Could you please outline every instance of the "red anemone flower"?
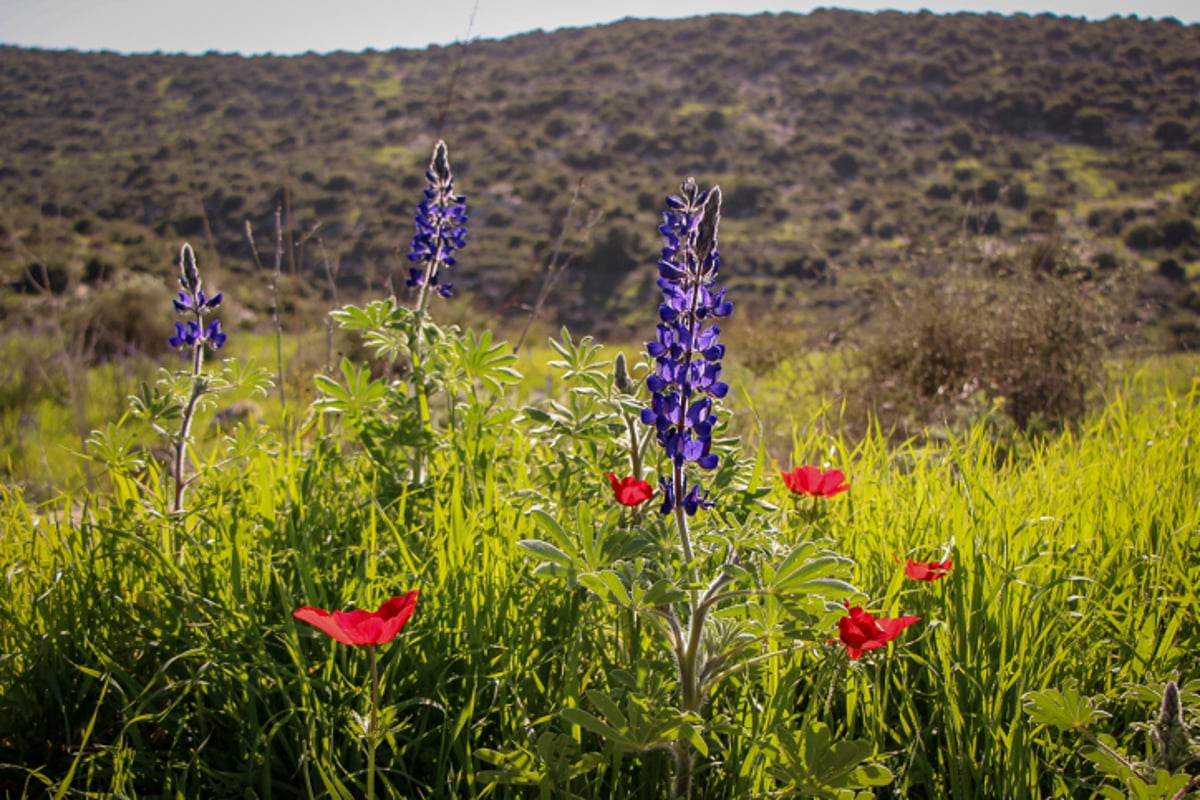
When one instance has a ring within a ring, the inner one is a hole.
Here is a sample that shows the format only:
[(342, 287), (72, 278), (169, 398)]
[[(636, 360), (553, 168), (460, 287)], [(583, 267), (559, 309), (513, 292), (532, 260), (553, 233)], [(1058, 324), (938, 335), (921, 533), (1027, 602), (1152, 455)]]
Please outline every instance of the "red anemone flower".
[(628, 506), (636, 506), (648, 500), (653, 494), (653, 489), (647, 481), (639, 480), (633, 475), (618, 479), (614, 473), (605, 473), (612, 486), (614, 496), (618, 503)]
[(795, 468), (791, 473), (782, 473), (783, 481), (793, 493), (815, 497), (832, 497), (851, 488), (845, 481), (845, 474), (839, 470), (835, 469), (823, 471), (818, 467), (810, 465)]
[(950, 571), (953, 565), (950, 558), (940, 562), (936, 561), (920, 562), (909, 558), (905, 566), (905, 575), (910, 579), (931, 582), (945, 577)]
[(414, 590), (402, 596), (394, 597), (383, 603), (377, 611), (371, 612), (359, 609), (346, 612), (338, 611), (331, 612), (313, 607), (302, 607), (294, 610), (294, 617), (315, 626), (339, 642), (350, 645), (375, 645), (389, 642), (400, 632), (414, 611), (419, 592)]
[(858, 606), (850, 607), (847, 602), (848, 616), (839, 619), (839, 630), (840, 638), (850, 659), (858, 659), (865, 651), (882, 648), (890, 641), (898, 636), (903, 629), (920, 620), (918, 616), (904, 616), (897, 618), (876, 618)]

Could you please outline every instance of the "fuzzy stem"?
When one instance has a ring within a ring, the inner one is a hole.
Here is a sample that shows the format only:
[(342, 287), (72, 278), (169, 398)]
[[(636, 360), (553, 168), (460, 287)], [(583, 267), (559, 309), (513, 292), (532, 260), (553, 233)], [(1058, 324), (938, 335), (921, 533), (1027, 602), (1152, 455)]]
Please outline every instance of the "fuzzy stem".
[(689, 742), (681, 738), (673, 743), (672, 748), (674, 759), (674, 772), (671, 795), (673, 800), (688, 800), (691, 792), (691, 782), (692, 756)]
[(376, 750), (378, 742), (378, 731), (379, 677), (375, 645), (367, 645), (371, 672), (371, 693), (369, 717), (369, 729), (367, 737), (368, 751), (367, 793), (368, 800), (373, 800), (376, 765)]
[(275, 331), (275, 345), (277, 365), (277, 377), (281, 406), (286, 416), (287, 407), (284, 369), (282, 351), (282, 329), (279, 313), (280, 304), (279, 285), (284, 247), (283, 246), (282, 207), (281, 203), (277, 203), (275, 208), (274, 221), (276, 237), (274, 260), (274, 268), (271, 287), (272, 295), (272, 318)]
[[(183, 511), (183, 498), (187, 481), (184, 472), (188, 442), (198, 400), (205, 390), (205, 385), (202, 375), (204, 340), (198, 340), (193, 344), (192, 365), (192, 389), (183, 413), (180, 431), (176, 445), (174, 470), (175, 474), (175, 488), (172, 511), (177, 513)], [(203, 321), (201, 313), (197, 310), (196, 317), (197, 324), (203, 332)]]

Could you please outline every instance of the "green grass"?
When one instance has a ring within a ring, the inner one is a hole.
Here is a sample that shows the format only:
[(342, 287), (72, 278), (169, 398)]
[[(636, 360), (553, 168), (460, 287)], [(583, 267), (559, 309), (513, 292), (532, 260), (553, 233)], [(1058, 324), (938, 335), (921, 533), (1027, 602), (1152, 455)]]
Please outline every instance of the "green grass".
[[(13, 482), (0, 490), (0, 797), (362, 797), (366, 761), (352, 715), (366, 713), (367, 660), (291, 619), (299, 605), (372, 607), (413, 587), (422, 591), (416, 614), (398, 641), (380, 650), (388, 735), (380, 748), (378, 784), (385, 797), (666, 797), (670, 767), (664, 754), (620, 754), (558, 716), (591, 689), (611, 690), (631, 648), (646, 650), (650, 635), (579, 588), (538, 580), (515, 543), (539, 535), (527, 511), (536, 506), (571, 521), (582, 503), (602, 529), (619, 524), (602, 472), (622, 469), (622, 447), (599, 436), (543, 433), (508, 410), (546, 387), (564, 403), (564, 380), (538, 345), (518, 365), (527, 378), (508, 400), (464, 402), (430, 458), (428, 481), (412, 486), (372, 460), (335, 420), (289, 435), (275, 395), (262, 402), (266, 424), (254, 446), (213, 437), (202, 450), (212, 464), (189, 492), (190, 514), (172, 519), (159, 498), (118, 477), (67, 493), (43, 503)], [(809, 385), (829, 364), (789, 360), (731, 392), (728, 404), (741, 422), (756, 409), (764, 427), (745, 425), (749, 457), (756, 436), (790, 438), (784, 450), (766, 454), (773, 521), (787, 537), (821, 538), (855, 561), (861, 604), (878, 615), (919, 614), (923, 619), (889, 648), (852, 663), (822, 637), (725, 685), (707, 711), (763, 732), (768, 719), (804, 715), (829, 723), (838, 738), (867, 737), (897, 778), (876, 796), (919, 798), (1060, 798), (1093, 796), (1098, 778), (1071, 742), (1029, 722), (1022, 694), (1071, 682), (1104, 704), (1111, 734), (1140, 752), (1147, 736), (1134, 727), (1153, 715), (1133, 689), (1196, 677), (1200, 525), (1200, 394), (1193, 357), (1153, 362), (1114, 384), (1101, 411), (1077, 430), (1004, 459), (982, 423), (942, 446), (898, 446), (877, 433), (851, 444), (824, 415), (820, 387)], [(487, 784), (481, 750), (535, 753), (543, 733), (559, 732), (562, 758), (601, 753), (597, 770), (547, 788)], [(701, 797), (765, 796), (778, 755), (761, 742), (719, 737), (698, 786)], [(773, 477), (770, 461), (840, 466), (854, 486), (813, 523)], [(908, 582), (895, 560), (953, 557), (950, 577), (933, 585)], [(253, 338), (246, 346), (270, 365), (274, 339)], [(116, 393), (115, 378), (93, 374), (91, 384)], [(304, 416), (297, 399), (287, 418)]]

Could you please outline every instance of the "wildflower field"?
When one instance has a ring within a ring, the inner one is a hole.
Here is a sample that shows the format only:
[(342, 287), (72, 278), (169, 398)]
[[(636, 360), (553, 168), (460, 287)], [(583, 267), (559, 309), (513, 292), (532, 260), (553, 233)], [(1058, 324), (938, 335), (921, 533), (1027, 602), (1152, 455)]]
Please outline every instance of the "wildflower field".
[[(129, 399), (126, 415), (91, 432), (86, 447), (96, 486), (35, 503), (14, 484), (0, 490), (0, 797), (461, 798), (1186, 798), (1200, 786), (1191, 733), (1200, 703), (1197, 613), (1200, 590), (1200, 388), (1193, 359), (1153, 360), (1134, 370), (1117, 363), (1102, 403), (1082, 423), (1015, 448), (983, 419), (936, 440), (897, 442), (878, 426), (850, 439), (828, 409), (799, 409), (783, 445), (764, 434), (760, 413), (784, 387), (741, 374), (720, 326), (739, 310), (720, 284), (739, 254), (718, 249), (721, 191), (688, 179), (665, 201), (658, 268), (659, 322), (635, 352), (561, 330), (536, 369), (551, 377), (548, 392), (530, 392), (514, 349), (487, 331), (434, 323), (433, 303), (453, 302), (453, 274), (469, 267), (466, 198), (456, 193), (447, 147), (436, 145), (410, 251), (409, 292), (333, 312), (335, 325), (360, 337), (373, 360), (348, 358), (315, 380), (317, 401), (282, 414), (270, 370), (219, 356), (231, 334), (221, 327), (222, 286), (209, 286), (192, 247), (181, 246), (174, 346), (184, 356)], [(226, 397), (254, 397), (269, 414), (227, 426), (216, 439), (195, 433)]]

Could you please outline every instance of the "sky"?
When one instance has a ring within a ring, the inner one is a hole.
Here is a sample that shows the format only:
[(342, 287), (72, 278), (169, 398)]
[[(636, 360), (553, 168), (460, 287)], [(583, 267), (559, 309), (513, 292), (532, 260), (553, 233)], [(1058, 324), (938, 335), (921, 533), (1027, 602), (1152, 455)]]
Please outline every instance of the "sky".
[(1093, 19), (1132, 14), (1145, 18), (1173, 17), (1187, 24), (1200, 23), (1200, 3), (1196, 0), (843, 0), (768, 2), (761, 0), (0, 0), (0, 43), (54, 49), (105, 50), (120, 52), (202, 53), (208, 51), (287, 55), (313, 51), (415, 48), (480, 38), (502, 38), (523, 32), (604, 24), (628, 17), (667, 19), (714, 13), (808, 12), (821, 5), (869, 11), (895, 9), (903, 11), (1029, 13), (1048, 13)]

